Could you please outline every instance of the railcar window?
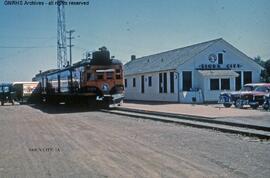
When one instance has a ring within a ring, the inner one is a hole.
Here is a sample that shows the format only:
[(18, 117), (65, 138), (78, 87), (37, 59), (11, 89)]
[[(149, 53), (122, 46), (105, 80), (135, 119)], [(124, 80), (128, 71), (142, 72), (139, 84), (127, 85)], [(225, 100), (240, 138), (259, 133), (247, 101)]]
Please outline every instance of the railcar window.
[(9, 87), (4, 87), (4, 93), (10, 92), (9, 91)]
[(87, 73), (87, 81), (94, 80), (95, 80), (94, 74), (92, 73)]
[(121, 79), (121, 75), (117, 74), (116, 77), (116, 79)]
[(107, 79), (113, 79), (113, 74), (115, 73), (111, 72), (108, 72), (106, 73)]
[(103, 73), (99, 73), (98, 72), (97, 77), (98, 80), (103, 79)]
[(91, 77), (91, 73), (87, 73), (87, 81), (89, 81)]

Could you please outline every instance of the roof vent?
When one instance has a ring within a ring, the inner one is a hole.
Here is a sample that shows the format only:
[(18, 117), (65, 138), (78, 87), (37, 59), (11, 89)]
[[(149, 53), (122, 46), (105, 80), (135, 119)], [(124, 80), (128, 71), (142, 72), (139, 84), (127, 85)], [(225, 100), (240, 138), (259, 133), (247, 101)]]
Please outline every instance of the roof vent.
[(131, 55), (131, 61), (135, 60), (136, 59), (136, 55)]

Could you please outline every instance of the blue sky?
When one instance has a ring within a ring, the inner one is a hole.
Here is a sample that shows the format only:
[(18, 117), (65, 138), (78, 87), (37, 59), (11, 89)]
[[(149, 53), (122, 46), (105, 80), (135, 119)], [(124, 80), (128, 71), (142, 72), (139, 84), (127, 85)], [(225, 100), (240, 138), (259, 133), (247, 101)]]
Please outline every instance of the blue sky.
[[(75, 29), (74, 37), (73, 61), (77, 61), (81, 59), (86, 50), (95, 50), (102, 46), (106, 46), (110, 50), (112, 55), (121, 60), (125, 63), (130, 59), (130, 55), (134, 54), (139, 57), (185, 46), (222, 37), (227, 41), (251, 57), (259, 55), (264, 59), (270, 59), (270, 37), (269, 33), (270, 25), (270, 0), (264, 0), (155, 0), (90, 0), (90, 6), (66, 6), (66, 21), (67, 29)], [(40, 70), (46, 70), (52, 68), (56, 68), (56, 6), (6, 6), (2, 0), (0, 6), (0, 82), (15, 81), (29, 81)], [(38, 47), (36, 48), (13, 48), (15, 47)]]

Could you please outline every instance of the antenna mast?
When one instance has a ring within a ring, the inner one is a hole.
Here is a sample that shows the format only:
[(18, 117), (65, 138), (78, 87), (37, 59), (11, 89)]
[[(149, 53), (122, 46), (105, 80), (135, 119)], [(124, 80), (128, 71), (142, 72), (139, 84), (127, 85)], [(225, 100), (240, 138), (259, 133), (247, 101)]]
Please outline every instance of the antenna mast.
[(66, 36), (66, 32), (65, 15), (65, 11), (64, 6), (66, 2), (64, 1), (66, 0), (57, 0), (57, 67), (60, 69), (68, 65), (67, 62), (67, 51)]

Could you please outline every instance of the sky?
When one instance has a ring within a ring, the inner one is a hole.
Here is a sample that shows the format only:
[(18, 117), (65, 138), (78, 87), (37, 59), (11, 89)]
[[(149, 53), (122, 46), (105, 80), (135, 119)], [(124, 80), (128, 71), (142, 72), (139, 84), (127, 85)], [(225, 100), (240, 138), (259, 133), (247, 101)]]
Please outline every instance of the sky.
[[(270, 0), (264, 0), (154, 0), (89, 0), (89, 5), (83, 6), (65, 6), (66, 22), (66, 30), (75, 29), (73, 42), (72, 55), (74, 62), (81, 60), (86, 51), (93, 51), (103, 46), (107, 47), (115, 58), (119, 59), (124, 63), (128, 62), (133, 54), (139, 57), (182, 47), (218, 38), (222, 38), (252, 58), (259, 55), (262, 59), (266, 60), (270, 59)], [(5, 0), (1, 0), (0, 5), (0, 82), (25, 81), (30, 81), (36, 73), (57, 67), (56, 47), (57, 35), (57, 6), (51, 5), (37, 6), (39, 5), (5, 5)], [(48, 2), (48, 0), (37, 0), (43, 2)]]

